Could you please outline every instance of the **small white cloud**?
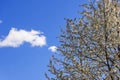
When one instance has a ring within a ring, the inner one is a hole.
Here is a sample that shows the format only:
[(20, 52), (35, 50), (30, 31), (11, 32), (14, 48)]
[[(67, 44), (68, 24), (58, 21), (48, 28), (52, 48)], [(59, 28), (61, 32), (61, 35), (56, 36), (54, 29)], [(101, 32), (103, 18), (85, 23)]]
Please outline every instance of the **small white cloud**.
[(18, 30), (16, 28), (12, 28), (7, 36), (6, 36), (4, 40), (0, 40), (0, 47), (17, 47), (21, 46), (24, 42), (30, 43), (32, 47), (36, 46), (40, 46), (41, 47), (45, 45), (46, 45), (46, 37), (45, 36), (41, 34), (41, 32), (33, 30), (29, 31), (23, 30), (24, 29)]
[(47, 49), (50, 50), (52, 52), (56, 52), (57, 51), (57, 47), (55, 46), (51, 46)]
[(3, 23), (2, 19), (1, 21), (0, 19), (0, 24)]

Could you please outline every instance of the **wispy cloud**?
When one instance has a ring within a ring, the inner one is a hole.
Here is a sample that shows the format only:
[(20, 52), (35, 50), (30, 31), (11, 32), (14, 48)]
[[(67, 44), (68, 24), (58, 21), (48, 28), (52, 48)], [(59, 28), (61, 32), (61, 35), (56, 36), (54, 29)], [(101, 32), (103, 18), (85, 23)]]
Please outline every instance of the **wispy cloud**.
[(24, 42), (30, 43), (32, 47), (37, 46), (41, 47), (45, 45), (46, 45), (46, 37), (44, 35), (43, 36), (41, 32), (35, 30), (27, 31), (22, 29), (18, 30), (16, 28), (12, 28), (9, 32), (9, 33), (5, 38), (5, 39), (0, 40), (0, 47), (17, 47), (21, 46)]
[(2, 19), (1, 21), (0, 19), (0, 24), (3, 23)]
[(47, 49), (50, 50), (52, 52), (56, 52), (57, 51), (57, 47), (55, 46), (51, 46)]

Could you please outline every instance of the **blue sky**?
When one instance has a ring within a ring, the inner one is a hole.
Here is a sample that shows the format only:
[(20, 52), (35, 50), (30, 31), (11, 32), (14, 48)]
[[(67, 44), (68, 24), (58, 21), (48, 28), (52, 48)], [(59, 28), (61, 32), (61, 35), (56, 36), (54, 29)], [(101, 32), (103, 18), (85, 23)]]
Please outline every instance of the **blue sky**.
[(59, 36), (60, 32), (60, 27), (64, 28), (65, 26), (65, 22), (64, 18), (72, 18), (77, 17), (79, 16), (78, 11), (80, 11), (79, 3), (80, 4), (87, 0), (0, 0), (0, 80), (46, 80), (44, 76), (44, 73), (49, 69), (45, 66), (47, 65), (52, 54), (51, 48), (54, 52), (53, 48), (49, 47), (54, 46), (60, 45), (58, 43), (58, 39), (55, 37)]

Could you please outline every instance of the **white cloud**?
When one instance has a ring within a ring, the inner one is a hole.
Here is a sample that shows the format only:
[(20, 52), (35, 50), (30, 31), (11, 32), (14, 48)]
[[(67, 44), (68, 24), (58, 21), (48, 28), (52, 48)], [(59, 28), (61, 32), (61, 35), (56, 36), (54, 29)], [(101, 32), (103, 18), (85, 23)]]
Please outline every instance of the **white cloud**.
[(16, 28), (12, 28), (9, 33), (5, 38), (6, 39), (0, 40), (0, 47), (17, 47), (21, 46), (24, 42), (30, 43), (32, 47), (37, 46), (41, 47), (45, 45), (46, 45), (46, 37), (44, 35), (43, 36), (41, 32), (33, 30), (29, 31), (23, 30), (24, 29), (18, 30)]
[(47, 49), (53, 52), (56, 52), (57, 51), (57, 47), (55, 46), (51, 46)]
[(3, 23), (2, 19), (1, 21), (0, 19), (0, 24)]

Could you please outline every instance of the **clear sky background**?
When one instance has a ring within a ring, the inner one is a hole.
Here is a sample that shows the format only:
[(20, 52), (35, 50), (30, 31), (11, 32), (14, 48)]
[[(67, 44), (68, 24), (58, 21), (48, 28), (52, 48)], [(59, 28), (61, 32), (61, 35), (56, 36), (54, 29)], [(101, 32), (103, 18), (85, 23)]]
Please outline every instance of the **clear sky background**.
[(64, 28), (65, 26), (65, 22), (64, 18), (74, 18), (79, 16), (78, 11), (80, 11), (81, 10), (79, 6), (80, 4), (85, 3), (83, 2), (87, 0), (0, 0), (0, 80), (46, 80), (44, 74), (46, 71), (47, 73), (48, 68), (46, 67), (52, 54), (52, 51), (47, 49), (50, 47), (60, 45), (58, 44), (58, 40), (56, 37), (60, 35), (60, 27)]

